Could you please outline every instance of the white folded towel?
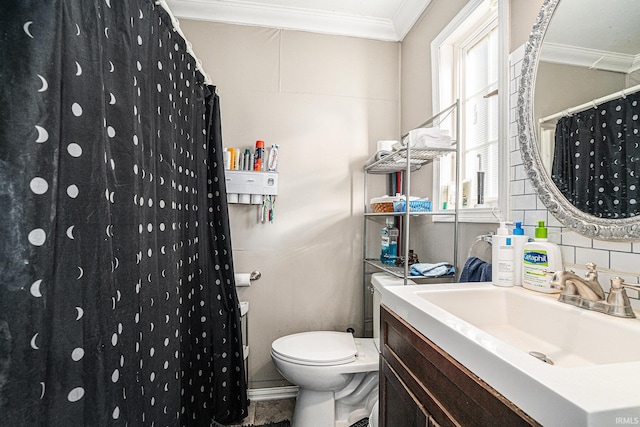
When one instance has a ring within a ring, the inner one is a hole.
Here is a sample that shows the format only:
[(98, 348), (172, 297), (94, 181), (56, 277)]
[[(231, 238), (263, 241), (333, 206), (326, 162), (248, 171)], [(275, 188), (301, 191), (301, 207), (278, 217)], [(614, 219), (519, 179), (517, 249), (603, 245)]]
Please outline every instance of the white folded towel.
[(393, 148), (397, 150), (408, 146), (412, 149), (434, 149), (451, 148), (452, 144), (452, 140), (448, 131), (438, 128), (419, 128), (410, 131), (407, 136), (403, 139), (402, 143), (395, 144)]

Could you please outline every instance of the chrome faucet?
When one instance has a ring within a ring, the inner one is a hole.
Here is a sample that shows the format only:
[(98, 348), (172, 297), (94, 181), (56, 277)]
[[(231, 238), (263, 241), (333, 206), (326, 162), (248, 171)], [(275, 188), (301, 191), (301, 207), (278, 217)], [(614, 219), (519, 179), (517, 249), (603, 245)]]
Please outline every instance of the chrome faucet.
[(585, 264), (588, 271), (583, 279), (572, 271), (563, 271), (555, 272), (550, 283), (551, 287), (562, 290), (561, 295), (572, 296), (579, 296), (584, 299), (592, 301), (601, 301), (605, 299), (604, 291), (598, 281), (598, 274), (596, 269), (596, 265), (592, 263)]
[(558, 301), (586, 309), (600, 312), (619, 317), (632, 318), (636, 317), (624, 288), (626, 287), (640, 290), (640, 286), (625, 284), (623, 278), (615, 277), (611, 279), (611, 291), (606, 301), (604, 292), (598, 280), (598, 274), (594, 263), (586, 263), (587, 271), (584, 278), (580, 277), (572, 271), (559, 271), (554, 273), (550, 284), (552, 288), (561, 289), (561, 293), (558, 299)]

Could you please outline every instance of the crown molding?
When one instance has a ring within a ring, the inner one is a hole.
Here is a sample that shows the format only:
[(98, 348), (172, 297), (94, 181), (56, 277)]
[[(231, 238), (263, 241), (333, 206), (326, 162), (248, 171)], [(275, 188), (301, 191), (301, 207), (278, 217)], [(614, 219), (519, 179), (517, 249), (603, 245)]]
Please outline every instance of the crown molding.
[(356, 37), (387, 41), (401, 41), (418, 19), (431, 0), (405, 0), (392, 18), (371, 17), (301, 8), (287, 7), (242, 1), (171, 0), (167, 0), (174, 15), (179, 18), (286, 29)]
[(431, 0), (405, 0), (392, 18), (395, 30), (399, 37), (396, 41), (402, 41), (421, 16), (431, 2)]
[(640, 63), (640, 55), (631, 55), (585, 48), (580, 48), (571, 46), (552, 43), (544, 43), (540, 53), (540, 61), (579, 66), (595, 69), (625, 73), (632, 71), (638, 67)]

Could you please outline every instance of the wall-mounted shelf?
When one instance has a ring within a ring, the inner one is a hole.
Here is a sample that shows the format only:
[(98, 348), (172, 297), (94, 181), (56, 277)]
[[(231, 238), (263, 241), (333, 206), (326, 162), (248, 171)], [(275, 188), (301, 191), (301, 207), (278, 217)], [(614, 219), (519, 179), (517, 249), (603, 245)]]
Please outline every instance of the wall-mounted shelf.
[(277, 195), (278, 191), (278, 173), (274, 172), (253, 171), (231, 170), (225, 170), (226, 189), (228, 194), (238, 194)]

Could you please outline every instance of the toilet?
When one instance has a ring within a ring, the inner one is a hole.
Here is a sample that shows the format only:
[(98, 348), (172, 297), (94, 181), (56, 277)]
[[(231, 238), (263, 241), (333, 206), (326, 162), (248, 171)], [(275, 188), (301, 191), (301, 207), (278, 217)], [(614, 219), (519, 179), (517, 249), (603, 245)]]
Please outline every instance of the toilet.
[(292, 427), (348, 427), (362, 419), (369, 417), (369, 426), (377, 427), (378, 394), (379, 340), (381, 289), (390, 286), (403, 286), (404, 280), (385, 273), (374, 273), (371, 280), (373, 287), (374, 338), (355, 338), (349, 332), (323, 331), (303, 332), (285, 336), (277, 339), (272, 343), (271, 356), (276, 367), (283, 377), (299, 388), (293, 416)]

